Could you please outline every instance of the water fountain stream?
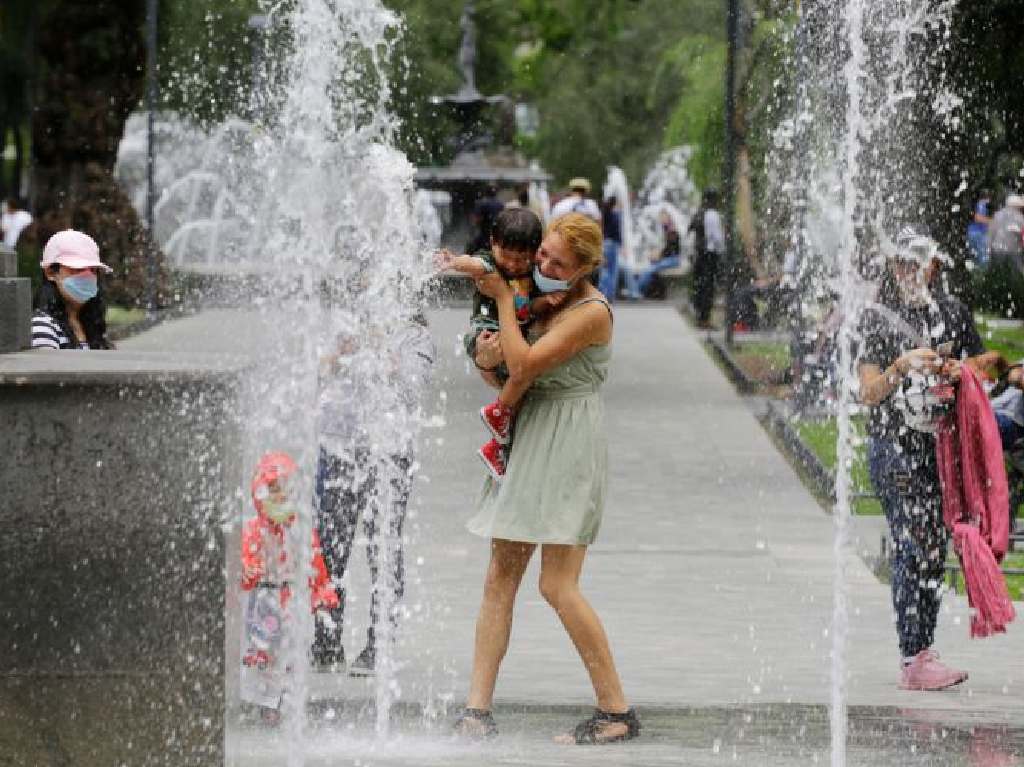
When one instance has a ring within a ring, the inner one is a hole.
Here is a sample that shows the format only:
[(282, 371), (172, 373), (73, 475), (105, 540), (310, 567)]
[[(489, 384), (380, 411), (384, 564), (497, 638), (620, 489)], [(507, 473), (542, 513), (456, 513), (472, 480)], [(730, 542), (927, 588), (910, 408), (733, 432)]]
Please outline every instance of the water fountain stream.
[[(431, 212), (414, 196), (412, 165), (391, 145), (395, 124), (386, 107), (390, 89), (384, 70), (401, 21), (377, 0), (296, 0), (267, 9), (286, 42), (282, 50), (267, 52), (281, 59), (266, 87), (266, 109), (250, 121), (232, 118), (209, 132), (199, 151), (182, 160), (177, 178), (167, 180), (158, 208), (157, 235), (180, 270), (209, 270), (227, 278), (250, 278), (231, 296), (239, 311), (254, 313), (262, 353), (245, 398), (243, 464), (251, 467), (265, 450), (287, 450), (299, 466), (296, 494), (312, 499), (320, 438), (316, 406), (324, 356), (336, 351), (343, 333), (378, 350), (363, 357), (361, 374), (380, 383), (375, 401), (365, 403), (372, 461), (386, 462), (394, 440), (414, 440), (419, 418), (397, 406), (396, 382), (384, 344), (420, 310), (421, 290), (431, 271), (424, 260), (425, 246), (438, 235), (420, 228), (417, 214), (429, 221)], [(297, 767), (305, 762), (307, 678), (313, 629), (306, 578), (295, 578), (285, 648), (290, 671), (283, 710), (288, 765)], [(387, 738), (392, 703), (401, 693), (395, 680), (388, 619), (380, 621), (374, 709), (378, 737)], [(306, 563), (313, 521), (309, 513), (299, 515), (290, 560)], [(391, 483), (382, 477), (379, 530), (391, 530)], [(381, 573), (390, 573), (395, 541), (380, 533)], [(383, 617), (392, 612), (394, 590), (385, 578), (379, 593)], [(229, 739), (228, 761), (238, 758)]]
[(793, 152), (785, 189), (794, 221), (790, 245), (795, 251), (810, 291), (821, 293), (824, 281), (835, 279), (841, 317), (836, 365), (836, 414), (838, 426), (833, 585), (830, 716), (833, 767), (846, 765), (849, 605), (846, 567), (851, 511), (851, 470), (857, 440), (851, 420), (858, 410), (855, 350), (859, 318), (866, 302), (873, 299), (891, 240), (901, 224), (915, 223), (924, 211), (929, 188), (924, 137), (945, 116), (937, 106), (948, 101), (935, 97), (938, 86), (928, 80), (943, 47), (929, 43), (946, 24), (952, 4), (910, 0), (894, 4), (863, 0), (840, 3), (824, 0), (801, 5), (796, 51), (797, 92), (795, 112), (788, 124), (788, 149)]

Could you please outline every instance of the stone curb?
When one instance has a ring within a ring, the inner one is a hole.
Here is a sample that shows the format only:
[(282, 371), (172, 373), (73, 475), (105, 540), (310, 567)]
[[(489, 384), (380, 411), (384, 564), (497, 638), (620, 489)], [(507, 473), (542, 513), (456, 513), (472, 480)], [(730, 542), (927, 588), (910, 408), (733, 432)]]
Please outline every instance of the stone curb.
[(735, 359), (723, 340), (712, 334), (708, 334), (705, 342), (723, 366), (727, 375), (739, 393), (747, 395), (757, 392), (761, 385), (749, 377)]
[(810, 448), (803, 442), (798, 433), (790, 424), (788, 414), (778, 402), (768, 401), (765, 412), (764, 423), (769, 432), (779, 438), (789, 455), (803, 467), (811, 481), (817, 494), (834, 502), (836, 498), (834, 471), (827, 468)]

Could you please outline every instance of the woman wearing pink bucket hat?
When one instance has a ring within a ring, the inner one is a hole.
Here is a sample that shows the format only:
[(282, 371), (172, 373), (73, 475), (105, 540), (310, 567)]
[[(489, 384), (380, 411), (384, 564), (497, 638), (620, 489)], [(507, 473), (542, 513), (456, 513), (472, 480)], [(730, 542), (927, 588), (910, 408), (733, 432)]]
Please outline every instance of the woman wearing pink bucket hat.
[(110, 273), (112, 269), (100, 261), (98, 246), (90, 236), (74, 230), (64, 230), (53, 235), (44, 248), (41, 266), (45, 278), (36, 295), (32, 329), (32, 348), (69, 349), (109, 349), (113, 347), (106, 338), (105, 306), (98, 280), (99, 271)]

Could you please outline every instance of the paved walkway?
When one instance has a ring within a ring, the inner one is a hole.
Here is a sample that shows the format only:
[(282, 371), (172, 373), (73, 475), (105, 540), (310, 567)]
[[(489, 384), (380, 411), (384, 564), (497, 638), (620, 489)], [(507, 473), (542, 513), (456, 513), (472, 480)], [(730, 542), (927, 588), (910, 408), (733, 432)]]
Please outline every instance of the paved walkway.
[[(832, 519), (823, 512), (701, 347), (699, 337), (668, 307), (643, 305), (621, 307), (617, 313), (614, 363), (606, 392), (612, 470), (605, 526), (588, 559), (583, 586), (604, 619), (629, 697), (639, 703), (668, 707), (828, 701), (833, 545)], [(441, 355), (438, 388), (447, 393), (446, 426), (431, 433), (423, 464), (412, 556), (422, 558), (408, 604), (430, 609), (430, 616), (409, 624), (408, 650), (436, 660), (434, 687), (453, 685), (457, 701), (464, 692), (471, 656), (473, 627), (488, 546), (463, 530), (483, 477), (472, 453), (485, 436), (475, 411), (489, 395), (455, 351), (464, 313), (447, 311), (431, 317)], [(964, 598), (947, 598), (937, 646), (950, 661), (971, 670), (971, 682), (955, 693), (913, 694), (895, 690), (897, 652), (887, 585), (879, 583), (856, 554), (846, 560), (852, 609), (849, 659), (851, 703), (1024, 713), (1024, 667), (1019, 638), (1011, 635), (982, 641), (969, 641)], [(512, 643), (496, 692), (501, 700), (546, 703), (589, 702), (588, 680), (554, 614), (537, 594), (535, 561), (520, 594)], [(406, 678), (420, 685), (423, 671), (410, 668)], [(860, 544), (877, 551), (877, 539)]]
[[(669, 709), (821, 704), (829, 702), (829, 634), (833, 568), (832, 523), (769, 440), (743, 400), (735, 394), (680, 316), (665, 305), (626, 305), (617, 310), (614, 361), (606, 393), (612, 472), (604, 529), (588, 556), (583, 588), (603, 617), (629, 699), (648, 708)], [(446, 423), (428, 431), (409, 524), (409, 583), (406, 602), (412, 614), (403, 627), (401, 699), (442, 708), (463, 702), (471, 663), (473, 629), (489, 547), (464, 530), (484, 475), (473, 453), (485, 436), (476, 411), (489, 395), (458, 351), (465, 310), (441, 310), (430, 316), (441, 357), (430, 403)], [(846, 556), (852, 614), (848, 657), (850, 705), (946, 711), (950, 716), (1019, 724), (1024, 718), (1024, 662), (1018, 624), (1007, 637), (969, 641), (964, 598), (945, 599), (937, 646), (947, 660), (970, 670), (969, 684), (940, 694), (897, 691), (897, 651), (888, 591), (851, 550)], [(511, 646), (496, 690), (499, 704), (526, 704), (530, 707), (588, 705), (592, 699), (587, 677), (556, 617), (536, 593), (537, 562), (532, 564), (519, 599)], [(370, 683), (343, 676), (316, 678), (317, 695), (324, 698), (364, 697), (374, 691)], [(355, 552), (350, 619), (365, 626), (366, 604), (357, 602), (366, 567)], [(236, 342), (222, 316), (208, 315), (194, 319), (190, 335), (203, 328)], [(166, 327), (124, 344), (125, 348), (173, 344), (177, 331)], [(360, 650), (360, 637), (349, 634), (348, 651)], [(875, 552), (877, 539), (858, 544)]]

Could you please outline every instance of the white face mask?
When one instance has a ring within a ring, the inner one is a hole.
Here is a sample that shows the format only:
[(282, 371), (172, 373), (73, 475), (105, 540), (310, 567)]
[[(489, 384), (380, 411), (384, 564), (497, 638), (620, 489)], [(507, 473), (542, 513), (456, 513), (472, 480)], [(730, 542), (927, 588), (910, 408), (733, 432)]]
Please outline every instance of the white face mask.
[(277, 501), (271, 498), (262, 501), (263, 512), (269, 520), (275, 524), (282, 525), (288, 525), (298, 514), (298, 506), (289, 500)]
[(555, 292), (559, 292), (568, 291), (579, 279), (581, 275), (577, 274), (568, 280), (559, 280), (545, 276), (541, 271), (539, 266), (534, 266), (533, 280), (538, 290), (545, 294)]

